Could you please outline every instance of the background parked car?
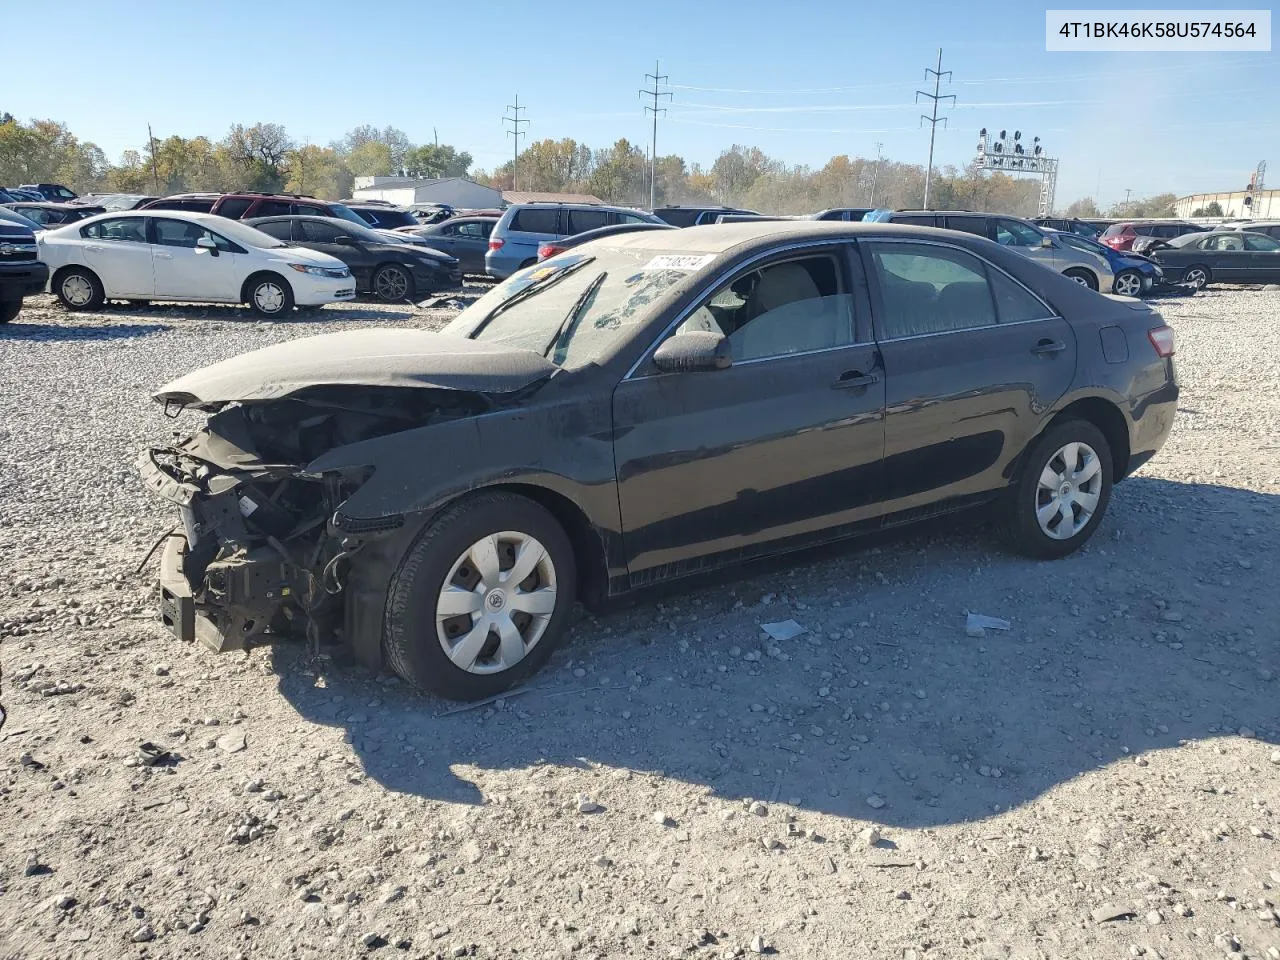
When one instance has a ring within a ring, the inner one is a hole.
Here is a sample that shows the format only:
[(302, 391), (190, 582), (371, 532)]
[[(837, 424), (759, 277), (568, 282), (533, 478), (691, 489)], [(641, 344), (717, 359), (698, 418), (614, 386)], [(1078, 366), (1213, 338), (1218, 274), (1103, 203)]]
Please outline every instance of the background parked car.
[(680, 227), (686, 227), (716, 222), (717, 217), (723, 214), (758, 215), (755, 211), (721, 206), (690, 206), (671, 205), (654, 209), (653, 215), (665, 222)]
[(328, 217), (289, 216), (269, 218), (253, 218), (245, 223), (281, 241), (323, 253), (346, 264), (354, 277), (357, 291), (371, 293), (385, 302), (402, 302), (431, 293), (460, 288), (461, 273), (457, 259), (443, 252), (404, 243), (393, 243), (368, 227)]
[(1255, 221), (1242, 221), (1224, 224), (1218, 228), (1219, 230), (1238, 231), (1245, 231), (1265, 234), (1280, 240), (1280, 220), (1257, 220)]
[(48, 202), (46, 197), (37, 191), (24, 189), (15, 187), (6, 187), (5, 192), (12, 198), (12, 202)]
[(177, 209), (211, 213), (231, 219), (246, 219), (270, 216), (284, 216), (297, 215), (331, 217), (345, 220), (363, 226), (369, 226), (366, 220), (343, 204), (301, 195), (292, 195), (244, 192), (223, 194), (179, 194), (153, 201), (140, 208), (150, 210)]
[(1162, 268), (1146, 256), (1122, 253), (1114, 250), (1093, 239), (1074, 233), (1060, 231), (1055, 234), (1055, 239), (1062, 244), (1103, 257), (1110, 265), (1114, 278), (1111, 292), (1126, 296), (1139, 296), (1147, 294), (1164, 285), (1164, 276)]
[(49, 273), (46, 265), (39, 260), (39, 248), (35, 234), (28, 226), (5, 219), (0, 219), (0, 324), (8, 323), (17, 317), (21, 310), (23, 298), (43, 292), (48, 282)]
[(106, 211), (104, 207), (74, 203), (34, 202), (20, 202), (5, 205), (10, 209), (39, 224), (48, 229), (75, 222)]
[(1153, 220), (1139, 221), (1132, 220), (1113, 223), (1098, 238), (1101, 242), (1115, 250), (1126, 251), (1133, 249), (1135, 241), (1140, 237), (1146, 237), (1167, 240), (1190, 233), (1206, 231), (1206, 227), (1183, 221)]
[(20, 189), (36, 193), (43, 199), (50, 202), (68, 202), (77, 198), (77, 194), (64, 185), (53, 183), (41, 183), (37, 184), (20, 184)]
[(830, 208), (810, 215), (808, 219), (823, 221), (859, 222), (874, 208)]
[(1042, 217), (1031, 220), (1034, 224), (1043, 228), (1066, 232), (1092, 239), (1098, 237), (1104, 228), (1077, 218), (1064, 218)]
[(620, 234), (656, 230), (664, 230), (681, 229), (669, 224), (661, 223), (640, 223), (636, 224), (619, 224), (602, 227), (558, 240), (544, 243), (538, 247), (538, 260), (541, 261), (578, 246), (601, 238)]
[(635, 209), (591, 204), (566, 204), (533, 203), (510, 205), (495, 225), (490, 236), (485, 271), (489, 276), (501, 279), (537, 261), (537, 250), (542, 243), (557, 240), (603, 226), (620, 223), (646, 223), (661, 222), (656, 216)]
[(1013, 217), (968, 211), (873, 210), (863, 222), (888, 222), (959, 230), (992, 240), (1095, 290), (1110, 292), (1114, 284), (1114, 277), (1109, 263), (1103, 256), (1069, 246), (1056, 238), (1057, 231), (1050, 233), (1025, 220)]
[(1280, 282), (1280, 240), (1262, 233), (1239, 231), (1217, 230), (1211, 232), (1187, 234), (1167, 241), (1163, 245), (1152, 250), (1151, 257), (1162, 266), (1167, 277), (1176, 282), (1184, 282), (1200, 290), (1215, 281), (1229, 282), (1262, 283)]
[(439, 203), (437, 204), (413, 204), (410, 209), (420, 224), (432, 224), (441, 222), (456, 215), (457, 211), (449, 204)]
[(18, 213), (11, 209), (6, 205), (0, 205), (0, 222), (6, 222), (19, 225), (37, 235), (44, 230), (44, 226)]
[(343, 204), (360, 216), (373, 228), (393, 230), (403, 227), (416, 227), (421, 225), (421, 221), (408, 209), (387, 203), (371, 203), (364, 201), (343, 201)]
[(70, 310), (98, 310), (107, 298), (141, 302), (165, 300), (238, 304), (247, 302), (257, 313), (273, 318), (289, 313), (295, 305), (314, 306), (355, 297), (355, 286), (348, 268), (340, 261), (316, 251), (290, 246), (249, 226), (209, 214), (135, 211), (125, 214), (109, 213), (46, 232), (38, 238), (41, 254), (52, 272), (50, 288)]
[(166, 196), (145, 203), (138, 209), (152, 210), (156, 211), (165, 210), (199, 213), (209, 213), (221, 195), (216, 193), (186, 193)]
[(485, 257), (488, 250), (488, 240), (499, 218), (486, 216), (459, 216), (434, 224), (400, 228), (397, 232), (414, 237), (434, 248), (456, 257), (464, 274), (485, 274)]
[(79, 196), (75, 203), (102, 207), (107, 212), (113, 212), (136, 209), (160, 198), (153, 195), (127, 194), (88, 194)]

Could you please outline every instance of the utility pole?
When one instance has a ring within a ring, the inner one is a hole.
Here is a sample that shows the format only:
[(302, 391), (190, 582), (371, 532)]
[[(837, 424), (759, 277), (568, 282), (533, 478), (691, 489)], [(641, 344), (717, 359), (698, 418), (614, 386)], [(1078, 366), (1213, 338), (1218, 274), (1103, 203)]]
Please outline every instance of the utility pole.
[(638, 93), (642, 96), (650, 96), (653, 100), (652, 106), (645, 105), (643, 109), (647, 113), (651, 112), (653, 116), (652, 139), (650, 154), (650, 211), (654, 208), (656, 201), (656, 139), (658, 115), (666, 112), (665, 108), (661, 109), (657, 106), (661, 97), (673, 98), (673, 93), (659, 90), (659, 84), (670, 78), (659, 73), (659, 62), (655, 59), (655, 74), (645, 74), (646, 80), (652, 81), (653, 86), (652, 90), (641, 89)]
[(875, 164), (873, 168), (873, 173), (871, 187), (870, 206), (875, 208), (875, 194), (881, 158), (881, 152), (883, 144), (880, 141), (875, 144), (877, 153)]
[(1125, 192), (1125, 215), (1128, 215), (1128, 210), (1129, 208), (1131, 189), (1126, 187)]
[(514, 128), (505, 132), (513, 137), (514, 145), (512, 179), (513, 177), (513, 190), (516, 184), (520, 137), (526, 134), (520, 130), (520, 124), (530, 122), (520, 117), (520, 111), (528, 108), (519, 106), (518, 95), (516, 95), (514, 105), (507, 105), (507, 109), (511, 111), (512, 115), (504, 115), (503, 122), (510, 122)]
[(439, 146), (438, 131), (436, 127), (433, 127), (433, 136), (435, 147), (438, 148)]
[(924, 208), (928, 210), (936, 125), (939, 121), (947, 125), (947, 117), (939, 118), (937, 114), (939, 100), (951, 100), (954, 106), (956, 95), (939, 95), (940, 84), (944, 76), (950, 81), (952, 71), (941, 71), (942, 51), (940, 47), (938, 51), (937, 69), (926, 68), (926, 82), (931, 74), (934, 80), (933, 93), (917, 90), (915, 103), (918, 103), (921, 96), (932, 101), (931, 116), (921, 115), (921, 122), (930, 122), (931, 126), (928, 165), (926, 171), (924, 198)]
[(158, 174), (155, 139), (153, 135), (151, 126), (148, 123), (148, 133), (151, 150), (151, 162), (153, 173), (153, 184), (157, 194), (160, 192)]

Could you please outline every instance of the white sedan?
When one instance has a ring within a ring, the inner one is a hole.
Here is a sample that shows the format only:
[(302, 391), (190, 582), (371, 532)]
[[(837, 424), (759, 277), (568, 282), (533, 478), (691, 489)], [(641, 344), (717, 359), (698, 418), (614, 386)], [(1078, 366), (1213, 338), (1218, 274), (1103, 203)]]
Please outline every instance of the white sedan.
[(208, 213), (138, 212), (101, 214), (42, 234), (38, 239), (41, 259), (50, 267), (50, 289), (70, 310), (98, 310), (107, 298), (143, 302), (154, 300), (247, 304), (258, 313), (273, 318), (287, 313), (295, 306), (312, 306), (355, 298), (355, 283), (346, 264), (326, 254), (290, 245), (244, 224)]

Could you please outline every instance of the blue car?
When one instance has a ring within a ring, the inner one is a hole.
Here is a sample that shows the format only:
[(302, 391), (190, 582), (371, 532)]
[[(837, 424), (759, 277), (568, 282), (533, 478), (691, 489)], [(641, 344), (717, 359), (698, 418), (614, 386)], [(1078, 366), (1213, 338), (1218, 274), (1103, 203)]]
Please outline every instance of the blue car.
[(1114, 275), (1113, 292), (1120, 295), (1136, 297), (1144, 295), (1165, 284), (1163, 268), (1147, 257), (1114, 250), (1098, 241), (1065, 231), (1054, 231), (1062, 242), (1077, 249), (1103, 256), (1110, 266)]

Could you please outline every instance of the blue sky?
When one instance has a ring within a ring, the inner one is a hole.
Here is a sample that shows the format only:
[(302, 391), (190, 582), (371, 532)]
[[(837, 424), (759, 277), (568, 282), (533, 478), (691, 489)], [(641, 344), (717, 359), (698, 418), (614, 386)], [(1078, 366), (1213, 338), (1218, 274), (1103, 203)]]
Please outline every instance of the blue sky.
[[(1067, 3), (850, 3), (831, 0), (648, 1), (642, 4), (518, 2), (361, 4), (284, 0), (196, 2), (51, 2), (41, 4), (41, 21), (61, 24), (56, 40), (6, 43), (0, 106), (18, 116), (60, 119), (116, 159), (122, 150), (143, 145), (148, 121), (157, 135), (223, 135), (233, 122), (279, 121), (296, 139), (326, 144), (357, 124), (395, 125), (419, 143), (438, 137), (474, 154), (477, 167), (493, 168), (512, 154), (500, 117), (518, 93), (531, 139), (570, 137), (601, 147), (623, 136), (646, 145), (651, 131), (636, 94), (657, 58), (675, 96), (658, 130), (658, 150), (708, 165), (730, 143), (752, 144), (785, 161), (820, 166), (834, 154), (874, 156), (878, 141), (889, 158), (924, 163), (929, 139), (913, 100), (940, 48), (957, 102), (937, 136), (936, 163), (962, 165), (972, 156), (979, 127), (1021, 129), (1061, 159), (1058, 203), (1097, 193), (1105, 204), (1135, 193), (1241, 189), (1258, 161), (1270, 157), (1280, 183), (1280, 127), (1275, 92), (1280, 86), (1279, 53), (1046, 53), (1044, 9)], [(1165, 3), (1162, 8), (1233, 9), (1247, 4)]]

